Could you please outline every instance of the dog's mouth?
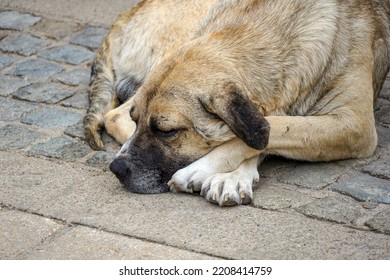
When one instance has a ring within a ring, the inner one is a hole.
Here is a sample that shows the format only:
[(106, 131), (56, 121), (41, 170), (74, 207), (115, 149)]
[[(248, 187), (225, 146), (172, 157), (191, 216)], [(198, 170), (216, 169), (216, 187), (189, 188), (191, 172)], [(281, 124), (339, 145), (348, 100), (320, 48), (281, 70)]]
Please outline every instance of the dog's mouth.
[(169, 187), (167, 185), (169, 178), (165, 179), (161, 171), (156, 169), (148, 169), (137, 167), (129, 161), (124, 158), (117, 158), (112, 161), (110, 165), (110, 169), (127, 190), (135, 193), (146, 194), (155, 194), (164, 193), (169, 191)]

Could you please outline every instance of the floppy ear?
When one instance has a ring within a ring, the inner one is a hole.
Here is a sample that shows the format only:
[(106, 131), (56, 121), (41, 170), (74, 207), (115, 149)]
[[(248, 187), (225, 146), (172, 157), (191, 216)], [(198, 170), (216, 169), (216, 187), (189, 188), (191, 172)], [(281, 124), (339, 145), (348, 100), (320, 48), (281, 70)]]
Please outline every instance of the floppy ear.
[(209, 112), (214, 114), (227, 123), (231, 130), (250, 147), (260, 150), (264, 149), (268, 144), (270, 128), (269, 123), (251, 101), (245, 98), (237, 87), (233, 84), (228, 84), (224, 89), (222, 93), (218, 93), (201, 101), (203, 105)]

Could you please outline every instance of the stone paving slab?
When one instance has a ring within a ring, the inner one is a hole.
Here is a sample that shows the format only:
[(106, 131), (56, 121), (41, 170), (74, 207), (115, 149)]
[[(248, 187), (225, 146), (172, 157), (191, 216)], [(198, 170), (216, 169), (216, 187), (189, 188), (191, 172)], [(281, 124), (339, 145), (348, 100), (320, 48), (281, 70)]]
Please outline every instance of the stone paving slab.
[(367, 165), (362, 168), (362, 171), (367, 173), (373, 176), (378, 177), (384, 179), (390, 179), (390, 154), (382, 154), (379, 158), (379, 159)]
[(14, 34), (16, 35), (11, 35), (1, 40), (0, 45), (0, 49), (6, 52), (14, 53), (25, 56), (29, 56), (36, 53), (36, 52), (49, 45), (50, 45), (50, 41), (40, 39), (26, 34)]
[(33, 155), (42, 155), (48, 157), (63, 159), (76, 159), (81, 158), (85, 156), (91, 152), (91, 149), (83, 144), (68, 138), (62, 136), (62, 137), (53, 138), (46, 143), (40, 143), (35, 145), (31, 147), (30, 152)]
[(40, 244), (44, 240), (48, 238), (58, 230), (65, 226), (51, 219), (42, 217), (19, 211), (2, 209), (0, 207), (0, 223), (1, 227), (0, 236), (0, 259), (18, 259), (22, 253)]
[(55, 47), (50, 49), (44, 50), (38, 53), (39, 56), (46, 59), (64, 63), (68, 63), (74, 65), (81, 64), (81, 63), (91, 59), (93, 56), (92, 52), (81, 47), (69, 45), (65, 45), (63, 46)]
[[(73, 86), (77, 86), (82, 84), (85, 85), (89, 84), (90, 76), (90, 69), (76, 69), (68, 72), (65, 72), (61, 74), (56, 77), (56, 80), (62, 83)], [(87, 94), (83, 94), (86, 95), (87, 97)]]
[(0, 139), (1, 137), (0, 148), (3, 149), (18, 149), (25, 148), (32, 143), (37, 139), (44, 137), (42, 134), (31, 129), (25, 127), (19, 126), (12, 124), (10, 124), (0, 128)]
[[(221, 208), (207, 202), (201, 197), (182, 194), (142, 195), (129, 193), (123, 189), (112, 175), (102, 173), (99, 169), (89, 167), (75, 163), (63, 163), (30, 157), (14, 153), (0, 152), (0, 161), (4, 168), (0, 171), (2, 192), (0, 198), (0, 204), (16, 207), (21, 210), (29, 211), (71, 223), (94, 227), (179, 248), (224, 258), (247, 259), (309, 259), (313, 258), (328, 259), (385, 259), (390, 257), (390, 239), (387, 235), (354, 229), (337, 224), (308, 218), (295, 212), (285, 213), (263, 210), (248, 206), (228, 208)], [(25, 164), (20, 166), (22, 160)]]
[(0, 13), (0, 28), (3, 29), (9, 29), (21, 31), (26, 29), (34, 25), (41, 20), (41, 17), (32, 16), (32, 15), (25, 13), (20, 13), (16, 11), (4, 11)]
[(77, 34), (71, 39), (71, 43), (83, 46), (91, 49), (95, 49), (99, 48), (102, 41), (105, 36), (108, 32), (108, 29), (105, 28), (89, 27), (84, 30), (78, 34)]
[(60, 73), (65, 70), (63, 67), (57, 64), (43, 60), (39, 59), (33, 59), (21, 62), (17, 64), (10, 70), (10, 74), (18, 76), (23, 76), (23, 77), (39, 79), (40, 78), (49, 78), (56, 74)]
[(7, 55), (0, 54), (0, 69), (1, 69), (13, 63), (16, 59), (13, 58)]
[(321, 199), (316, 200), (308, 204), (298, 207), (297, 211), (307, 216), (336, 222), (344, 224), (354, 223), (363, 213), (363, 206), (357, 203), (353, 203), (339, 197), (332, 196), (328, 196), (328, 197)]
[(295, 190), (292, 190), (284, 188), (283, 185), (277, 182), (269, 180), (262, 180), (258, 189), (254, 191), (255, 195), (253, 202), (254, 206), (265, 209), (273, 210), (286, 209), (294, 207), (298, 207), (302, 205), (310, 202), (316, 198), (308, 196), (308, 195)]
[(51, 107), (49, 108), (44, 108), (38, 111), (34, 111), (25, 115), (21, 120), (21, 122), (26, 124), (35, 125), (46, 128), (53, 129), (64, 127), (68, 127), (77, 123), (82, 119), (82, 115), (80, 113), (58, 108)]
[(14, 121), (19, 119), (27, 113), (36, 109), (39, 107), (38, 105), (21, 101), (0, 98), (0, 121)]
[(24, 100), (43, 103), (54, 104), (67, 98), (73, 96), (74, 92), (63, 88), (57, 84), (51, 83), (36, 83), (22, 88), (17, 91), (13, 96), (19, 99)]
[(75, 32), (77, 32), (81, 29), (81, 25), (75, 22), (70, 21), (66, 22), (44, 18), (30, 29), (29, 30), (31, 33), (55, 40), (60, 40), (70, 36), (73, 36)]
[(324, 164), (319, 163), (315, 164), (311, 163), (303, 163), (298, 165), (294, 168), (284, 172), (278, 178), (279, 181), (287, 184), (291, 184), (306, 188), (317, 190), (323, 189), (337, 180), (345, 172), (341, 169), (336, 167), (332, 164), (322, 163)]
[(4, 75), (0, 77), (0, 96), (2, 96), (6, 97), (17, 91), (17, 90), (26, 86), (30, 85), (30, 82), (23, 78), (14, 76)]
[(65, 1), (61, 0), (53, 0), (41, 2), (34, 1), (18, 0), (1, 0), (0, 7), (7, 9), (11, 9), (28, 12), (49, 18), (56, 19), (68, 22), (79, 22), (88, 24), (108, 27), (113, 23), (120, 13), (127, 10), (141, 0), (115, 0), (115, 2), (111, 1), (79, 0), (69, 0)]
[(84, 109), (89, 106), (89, 99), (88, 97), (87, 90), (83, 88), (76, 90), (76, 91), (74, 95), (61, 102), (62, 105), (66, 107), (71, 107), (79, 109)]
[(349, 195), (360, 201), (369, 201), (373, 202), (390, 204), (390, 182), (387, 180), (380, 179), (370, 176), (356, 173), (351, 175), (340, 181), (331, 188), (341, 193)]
[(76, 226), (64, 234), (56, 238), (50, 242), (46, 242), (36, 248), (28, 254), (23, 255), (23, 258), (28, 259), (72, 260), (84, 260), (87, 255), (89, 260), (108, 260), (112, 259), (119, 260), (135, 260), (139, 259), (150, 260), (170, 259), (211, 260), (216, 258), (209, 256), (146, 241), (127, 237), (122, 235), (110, 233), (95, 229), (81, 226)]
[(390, 234), (390, 210), (386, 210), (377, 214), (371, 219), (366, 223), (369, 227), (377, 231), (382, 232), (388, 234)]

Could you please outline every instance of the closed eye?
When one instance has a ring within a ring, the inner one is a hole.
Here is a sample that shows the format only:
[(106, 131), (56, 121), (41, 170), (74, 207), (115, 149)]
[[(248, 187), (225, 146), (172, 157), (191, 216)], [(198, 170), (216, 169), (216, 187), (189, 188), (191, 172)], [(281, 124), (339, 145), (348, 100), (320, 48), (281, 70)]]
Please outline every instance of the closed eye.
[(160, 127), (159, 126), (157, 120), (154, 118), (153, 117), (150, 121), (150, 128), (153, 134), (157, 136), (157, 137), (161, 137), (166, 139), (171, 138), (176, 135), (179, 131), (179, 129), (163, 129)]
[(156, 129), (155, 130), (155, 134), (158, 136), (165, 138), (170, 138), (176, 135), (179, 131), (178, 129), (173, 129), (165, 131), (164, 130)]

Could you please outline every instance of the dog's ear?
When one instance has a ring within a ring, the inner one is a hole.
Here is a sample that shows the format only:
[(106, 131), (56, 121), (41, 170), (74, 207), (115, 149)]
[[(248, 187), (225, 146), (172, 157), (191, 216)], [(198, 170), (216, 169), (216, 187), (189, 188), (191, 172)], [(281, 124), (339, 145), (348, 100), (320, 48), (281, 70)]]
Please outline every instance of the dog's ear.
[(231, 130), (249, 146), (256, 149), (261, 150), (265, 148), (268, 144), (270, 128), (269, 123), (251, 101), (244, 97), (241, 91), (237, 88), (235, 84), (229, 83), (222, 91), (206, 98), (201, 101), (206, 110), (213, 114), (217, 115), (221, 119), (229, 126)]

